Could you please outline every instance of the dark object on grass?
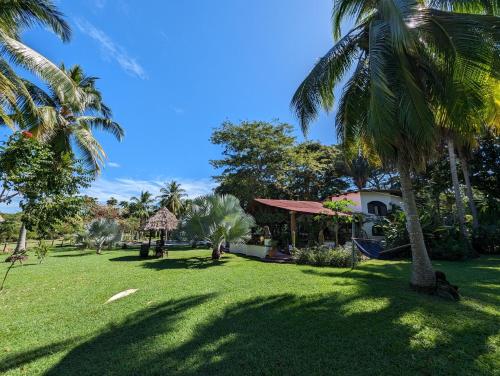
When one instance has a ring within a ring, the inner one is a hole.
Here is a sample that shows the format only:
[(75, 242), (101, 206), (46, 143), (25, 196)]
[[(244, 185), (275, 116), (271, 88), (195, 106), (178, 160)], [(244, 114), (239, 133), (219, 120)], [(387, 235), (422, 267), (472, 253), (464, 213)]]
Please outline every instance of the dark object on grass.
[(149, 251), (150, 247), (149, 244), (145, 243), (142, 243), (140, 249), (140, 257), (145, 258), (147, 258), (149, 255)]
[(441, 271), (435, 271), (436, 282), (434, 286), (426, 287), (417, 286), (410, 284), (410, 287), (414, 290), (418, 292), (425, 293), (438, 296), (442, 298), (451, 300), (456, 301), (460, 300), (459, 290), (458, 286), (450, 284), (447, 280), (445, 273)]
[(22, 262), (27, 260), (28, 258), (28, 257), (24, 252), (22, 253), (15, 253), (10, 256), (6, 258), (5, 262), (9, 262), (13, 263), (18, 262), (21, 264), (22, 264)]

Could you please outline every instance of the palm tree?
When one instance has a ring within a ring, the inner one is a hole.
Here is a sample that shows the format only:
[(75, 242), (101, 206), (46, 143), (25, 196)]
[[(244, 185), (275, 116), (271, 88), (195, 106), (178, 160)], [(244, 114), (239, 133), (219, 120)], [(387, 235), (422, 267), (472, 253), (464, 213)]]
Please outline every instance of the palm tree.
[(244, 241), (250, 236), (251, 229), (255, 224), (253, 217), (245, 213), (241, 207), (238, 199), (231, 195), (207, 195), (193, 200), (192, 208), (186, 217), (185, 228), (188, 234), (197, 239), (204, 239), (210, 242), (213, 248), (212, 259), (216, 260), (220, 259), (222, 246), (226, 243)]
[(140, 219), (141, 228), (144, 227), (145, 222), (150, 216), (152, 212), (154, 202), (153, 197), (151, 193), (147, 191), (141, 191), (139, 197), (132, 197), (130, 201), (129, 207), (128, 207), (131, 215), (136, 217)]
[(165, 207), (171, 211), (177, 218), (183, 208), (183, 199), (186, 195), (186, 191), (182, 188), (180, 184), (173, 180), (171, 182), (165, 183), (164, 187), (160, 189), (160, 194), (158, 197), (160, 200), (160, 206)]
[[(448, 92), (441, 83), (449, 82), (446, 89), (455, 84), (472, 91), (485, 75), (491, 74), (495, 45), (498, 41), (498, 18), (489, 16), (462, 14), (430, 8), (422, 1), (340, 0), (335, 3), (333, 17), (335, 35), (339, 39), (341, 21), (354, 16), (355, 24), (315, 66), (297, 90), (292, 100), (292, 105), (300, 121), (303, 131), (307, 132), (309, 125), (316, 117), (320, 108), (332, 109), (334, 100), (334, 88), (356, 62), (354, 71), (344, 88), (340, 99), (336, 122), (338, 136), (344, 145), (360, 144), (372, 150), (384, 164), (395, 164), (399, 173), (407, 221), (407, 226), (412, 246), (412, 268), (411, 283), (415, 288), (425, 290), (433, 289), (435, 285), (435, 276), (425, 245), (414, 195), (411, 176), (412, 171), (421, 169), (432, 155), (438, 134), (434, 113), (436, 107), (440, 106), (449, 113), (447, 98)], [(457, 65), (466, 73), (459, 75)], [(434, 0), (434, 6), (446, 1)]]
[(119, 141), (123, 138), (124, 132), (120, 125), (111, 119), (112, 114), (110, 108), (104, 104), (101, 93), (96, 86), (96, 77), (86, 76), (81, 66), (76, 65), (68, 70), (62, 65), (61, 69), (70, 77), (72, 81), (82, 92), (81, 102), (69, 102), (61, 91), (50, 85), (50, 93), (46, 92), (32, 83), (25, 81), (25, 85), (38, 106), (38, 116), (34, 117), (27, 114), (15, 114), (11, 117), (18, 122), (23, 128), (28, 128), (37, 137), (51, 143), (54, 147), (55, 151), (61, 153), (72, 152), (75, 145), (76, 150), (83, 158), (92, 171), (99, 172), (106, 156), (105, 152), (95, 137), (93, 131), (97, 129), (110, 133)]
[[(21, 1), (3, 1), (0, 10), (0, 73), (0, 92), (2, 98), (0, 108), (4, 105), (8, 103), (14, 107), (18, 105), (18, 96), (22, 96), (21, 102), (32, 107), (32, 103), (24, 86), (7, 61), (11, 61), (37, 75), (50, 84), (63, 94), (68, 102), (76, 102), (80, 100), (80, 91), (66, 73), (46, 58), (23, 43), (20, 39), (21, 33), (24, 29), (29, 28), (36, 24), (51, 30), (64, 42), (69, 41), (71, 34), (70, 26), (63, 18), (62, 14), (54, 4), (52, 0), (23, 0)], [(8, 119), (4, 118), (5, 113), (0, 109), (0, 115), (8, 125)]]

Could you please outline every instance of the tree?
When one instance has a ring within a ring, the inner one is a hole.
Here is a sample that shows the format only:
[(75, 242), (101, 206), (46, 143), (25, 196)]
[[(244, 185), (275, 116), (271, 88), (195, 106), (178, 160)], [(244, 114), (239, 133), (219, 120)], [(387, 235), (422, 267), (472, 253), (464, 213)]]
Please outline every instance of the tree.
[(340, 200), (332, 201), (327, 201), (323, 203), (324, 207), (331, 210), (333, 213), (333, 215), (328, 217), (333, 221), (335, 234), (335, 246), (338, 247), (339, 245), (339, 239), (338, 235), (341, 222), (342, 223), (350, 223), (352, 220), (352, 208), (356, 205), (352, 200), (344, 199)]
[(217, 260), (221, 258), (221, 249), (225, 243), (245, 241), (250, 237), (251, 229), (255, 224), (254, 219), (243, 210), (238, 199), (231, 195), (215, 195), (217, 194), (194, 198), (191, 211), (186, 215), (185, 224), (185, 229), (190, 236), (196, 239), (204, 239), (210, 242), (213, 248), (212, 259)]
[(346, 189), (348, 185), (343, 178), (341, 171), (337, 168), (341, 159), (341, 152), (337, 147), (322, 145), (318, 142), (304, 142), (292, 147), (289, 154), (289, 161), (286, 172), (287, 176), (286, 181), (283, 185), (287, 198), (303, 200), (322, 200), (332, 195), (339, 194), (342, 190)]
[(60, 153), (76, 152), (95, 173), (99, 172), (106, 156), (105, 152), (95, 137), (93, 131), (97, 129), (110, 133), (119, 141), (123, 138), (124, 132), (120, 125), (111, 119), (112, 113), (109, 107), (103, 103), (101, 92), (96, 87), (97, 77), (86, 76), (81, 66), (76, 65), (68, 70), (63, 66), (61, 68), (70, 78), (75, 86), (79, 88), (81, 92), (80, 100), (76, 102), (71, 102), (55, 87), (49, 85), (50, 89), (49, 94), (32, 83), (25, 82), (29, 92), (37, 103), (39, 116), (33, 117), (28, 113), (20, 114), (14, 114), (13, 118), (24, 128), (28, 128), (35, 137), (48, 142), (53, 146), (55, 152)]
[(287, 124), (274, 124), (263, 122), (244, 122), (238, 125), (227, 122), (213, 132), (211, 140), (215, 145), (223, 145), (223, 159), (210, 161), (214, 167), (221, 170), (220, 175), (213, 177), (220, 184), (216, 189), (216, 193), (223, 194), (231, 194), (239, 198), (242, 204), (246, 209), (254, 198), (261, 197), (279, 199), (321, 200), (330, 195), (336, 194), (348, 187), (337, 167), (341, 153), (337, 147), (321, 145), (317, 142), (306, 142), (297, 144), (295, 139), (291, 134), (291, 126)]
[[(335, 3), (333, 14), (334, 31), (338, 42), (315, 66), (296, 91), (292, 103), (305, 133), (321, 107), (329, 109), (333, 108), (334, 94), (333, 90), (356, 61), (356, 66), (342, 93), (336, 118), (337, 134), (344, 145), (360, 144), (365, 148), (372, 150), (385, 165), (396, 165), (399, 174), (412, 250), (412, 266), (411, 285), (420, 290), (433, 290), (435, 285), (435, 275), (427, 252), (419, 219), (412, 183), (412, 171), (421, 169), (432, 154), (438, 132), (435, 119), (435, 109), (440, 108), (448, 114), (452, 112), (448, 94), (463, 92), (462, 87), (469, 96), (484, 77), (491, 74), (498, 36), (495, 27), (498, 23), (496, 17), (473, 15), (437, 10), (419, 1), (402, 1), (340, 0)], [(340, 39), (341, 23), (347, 17), (354, 17), (356, 25)], [(445, 1), (435, 0), (432, 5), (443, 5)]]
[(87, 172), (67, 154), (55, 158), (52, 149), (47, 145), (35, 140), (28, 132), (13, 134), (9, 139), (0, 149), (0, 178), (2, 182), (2, 191), (0, 195), (0, 202), (8, 203), (16, 196), (20, 200), (19, 205), (23, 209), (22, 224), (16, 251), (23, 251), (26, 246), (26, 229), (33, 229), (37, 227), (47, 229), (75, 214), (80, 203), (81, 198), (76, 195), (81, 188), (88, 186), (91, 179)]
[(152, 209), (154, 201), (150, 192), (146, 191), (141, 191), (139, 197), (132, 197), (130, 201), (129, 210), (131, 215), (136, 217), (140, 219), (141, 227), (142, 228), (147, 220), (150, 216), (152, 212)]
[[(3, 1), (0, 16), (0, 93), (2, 97), (2, 104), (9, 103), (12, 109), (20, 105), (22, 110), (29, 110), (32, 114), (36, 113), (36, 109), (28, 91), (23, 82), (16, 74), (13, 68), (9, 65), (8, 60), (12, 61), (16, 66), (20, 66), (37, 75), (57, 89), (70, 102), (77, 102), (80, 98), (80, 90), (64, 72), (49, 60), (23, 43), (20, 38), (22, 31), (37, 24), (52, 31), (64, 42), (69, 41), (71, 34), (70, 26), (63, 18), (62, 14), (51, 0), (38, 0), (34, 1)], [(0, 118), (9, 125), (10, 120), (2, 105), (0, 107)]]
[(180, 184), (173, 180), (170, 182), (165, 184), (165, 186), (160, 189), (160, 194), (157, 199), (160, 199), (160, 206), (165, 207), (177, 217), (178, 217), (183, 208), (183, 199), (186, 195), (186, 191), (182, 188)]
[(224, 122), (221, 127), (213, 131), (211, 138), (213, 144), (222, 146), (223, 159), (209, 161), (212, 166), (222, 172), (213, 178), (219, 183), (215, 193), (224, 194), (232, 194), (239, 199), (243, 207), (247, 207), (255, 197), (265, 197), (276, 198), (285, 196), (283, 184), (285, 180), (289, 164), (291, 148), (294, 144), (295, 139), (291, 135), (292, 126), (284, 123), (274, 124), (260, 121), (246, 122), (239, 124), (234, 124), (230, 122)]
[(116, 221), (112, 219), (99, 218), (91, 222), (88, 227), (86, 233), (86, 237), (94, 243), (96, 247), (96, 253), (100, 255), (102, 250), (103, 245), (107, 243), (110, 244), (116, 241), (119, 241), (121, 236), (121, 231), (120, 227)]
[(116, 207), (118, 204), (118, 200), (116, 198), (112, 197), (111, 197), (106, 201), (106, 205), (110, 206), (111, 207)]

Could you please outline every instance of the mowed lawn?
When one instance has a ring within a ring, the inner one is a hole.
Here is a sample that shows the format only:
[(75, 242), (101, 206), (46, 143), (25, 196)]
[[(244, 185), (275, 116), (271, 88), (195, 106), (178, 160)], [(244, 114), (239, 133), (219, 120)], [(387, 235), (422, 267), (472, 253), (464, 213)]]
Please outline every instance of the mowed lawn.
[[(169, 258), (144, 260), (138, 259), (138, 251), (108, 251), (103, 255), (67, 249), (54, 252), (39, 266), (34, 257), (23, 267), (17, 266), (11, 271), (6, 290), (0, 293), (0, 374), (15, 375), (318, 375), (500, 375), (500, 257), (483, 257), (479, 260), (453, 263), (441, 262), (434, 264), (462, 288), (463, 301), (455, 303), (411, 292), (408, 286), (409, 266), (407, 262), (368, 261), (354, 270), (265, 263), (236, 255), (226, 254), (221, 262), (211, 262), (208, 250), (171, 250)], [(103, 303), (113, 295), (129, 288), (140, 289), (134, 294), (109, 304)], [(1, 262), (0, 272), (4, 272), (8, 264)]]

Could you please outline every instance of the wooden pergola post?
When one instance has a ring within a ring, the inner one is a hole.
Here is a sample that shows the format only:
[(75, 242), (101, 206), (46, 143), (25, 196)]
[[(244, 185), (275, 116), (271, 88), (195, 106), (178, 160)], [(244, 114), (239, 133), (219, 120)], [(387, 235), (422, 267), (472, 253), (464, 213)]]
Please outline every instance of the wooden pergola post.
[(290, 219), (291, 227), (290, 225), (291, 235), (291, 240), (293, 248), (295, 248), (296, 242), (296, 233), (297, 229), (296, 218), (296, 212), (294, 211), (290, 211)]

